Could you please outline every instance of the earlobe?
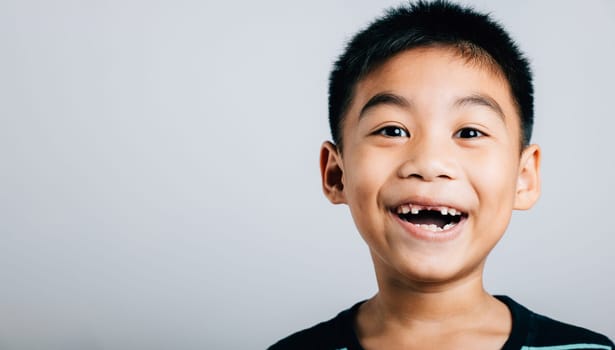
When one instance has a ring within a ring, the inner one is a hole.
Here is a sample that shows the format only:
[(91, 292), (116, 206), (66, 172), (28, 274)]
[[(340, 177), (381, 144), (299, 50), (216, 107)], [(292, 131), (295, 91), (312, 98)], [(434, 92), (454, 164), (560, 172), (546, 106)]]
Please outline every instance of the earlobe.
[(532, 207), (538, 199), (541, 191), (540, 186), (540, 168), (541, 152), (538, 145), (533, 144), (526, 147), (521, 156), (520, 160), (520, 164), (515, 197), (514, 209), (521, 210), (526, 210)]
[(334, 204), (346, 203), (344, 192), (343, 175), (343, 169), (341, 161), (341, 156), (338, 151), (336, 146), (330, 142), (327, 141), (323, 143), (320, 152), (320, 168), (323, 191), (326, 197)]

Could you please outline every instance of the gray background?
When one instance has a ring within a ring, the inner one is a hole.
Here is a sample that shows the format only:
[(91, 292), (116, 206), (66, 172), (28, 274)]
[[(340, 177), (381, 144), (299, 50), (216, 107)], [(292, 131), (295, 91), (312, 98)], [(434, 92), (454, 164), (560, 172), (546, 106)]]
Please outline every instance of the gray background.
[[(293, 331), (330, 317), (377, 290), (367, 249), (355, 230), (346, 206), (331, 206), (321, 194), (317, 161), (319, 144), (329, 137), (326, 122), (326, 88), (328, 71), (344, 42), (394, 1), (235, 1), (231, 2), (173, 1), (53, 1), (1, 0), (0, 15), (0, 349), (260, 349)], [(507, 234), (490, 258), (485, 283), (492, 293), (507, 293), (534, 310), (615, 336), (615, 275), (612, 200), (615, 195), (613, 84), (615, 80), (615, 6), (613, 1), (476, 1), (476, 8), (489, 11), (506, 26), (532, 59), (536, 83), (536, 125), (534, 141), (543, 146), (543, 196), (533, 211), (516, 213)]]

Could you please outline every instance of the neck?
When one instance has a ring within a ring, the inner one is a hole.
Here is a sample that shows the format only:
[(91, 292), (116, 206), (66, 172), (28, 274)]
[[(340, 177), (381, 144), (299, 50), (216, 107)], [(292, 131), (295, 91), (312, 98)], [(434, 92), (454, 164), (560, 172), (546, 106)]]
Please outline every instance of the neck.
[(360, 340), (365, 348), (392, 348), (396, 347), (413, 348), (423, 348), (425, 344), (431, 344), (436, 348), (463, 348), (467, 341), (473, 344), (472, 348), (500, 348), (505, 342), (512, 328), (512, 318), (506, 306), (487, 293), (483, 287), (482, 278), (483, 262), (466, 274), (462, 274), (453, 280), (434, 282), (416, 281), (401, 275), (382, 264), (375, 263), (379, 291), (375, 296), (360, 307), (355, 322), (355, 329)]
[(457, 280), (436, 283), (432, 282), (412, 281), (388, 275), (385, 271), (376, 271), (379, 289), (378, 293), (366, 303), (364, 308), (367, 313), (379, 320), (381, 325), (394, 324), (405, 327), (421, 324), (462, 324), (470, 320), (480, 319), (479, 315), (492, 306), (495, 299), (484, 290), (482, 280), (482, 272), (483, 268), (482, 264), (473, 272)]

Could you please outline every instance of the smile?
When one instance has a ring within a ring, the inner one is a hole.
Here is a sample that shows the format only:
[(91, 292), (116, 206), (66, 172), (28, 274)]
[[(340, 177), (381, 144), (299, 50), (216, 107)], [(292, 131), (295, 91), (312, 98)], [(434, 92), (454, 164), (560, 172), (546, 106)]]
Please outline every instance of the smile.
[(402, 220), (412, 224), (421, 229), (433, 232), (440, 232), (447, 231), (455, 227), (467, 215), (458, 209), (445, 206), (426, 206), (414, 204), (403, 204), (393, 210), (396, 215)]

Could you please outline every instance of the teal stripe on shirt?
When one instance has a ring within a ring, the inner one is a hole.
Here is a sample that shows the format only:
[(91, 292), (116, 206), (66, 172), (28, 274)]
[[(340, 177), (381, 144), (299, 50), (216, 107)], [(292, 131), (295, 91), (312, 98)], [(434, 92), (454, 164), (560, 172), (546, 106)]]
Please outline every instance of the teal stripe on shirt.
[(587, 349), (594, 349), (609, 350), (613, 350), (611, 346), (600, 345), (596, 344), (567, 344), (569, 345), (546, 346), (539, 347), (529, 346), (523, 346), (520, 350), (566, 350)]

